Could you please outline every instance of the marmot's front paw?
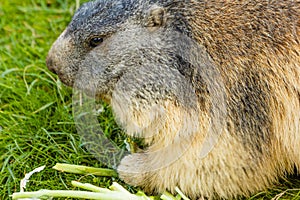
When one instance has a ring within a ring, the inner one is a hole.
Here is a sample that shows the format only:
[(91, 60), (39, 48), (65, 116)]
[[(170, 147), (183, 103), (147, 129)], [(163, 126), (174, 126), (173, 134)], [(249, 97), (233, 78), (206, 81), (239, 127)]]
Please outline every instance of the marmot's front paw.
[(140, 186), (144, 185), (145, 181), (146, 174), (149, 169), (147, 171), (147, 162), (146, 155), (142, 153), (135, 153), (137, 154), (132, 154), (127, 156), (122, 159), (120, 165), (119, 165), (117, 170), (121, 179), (130, 185), (135, 186)]

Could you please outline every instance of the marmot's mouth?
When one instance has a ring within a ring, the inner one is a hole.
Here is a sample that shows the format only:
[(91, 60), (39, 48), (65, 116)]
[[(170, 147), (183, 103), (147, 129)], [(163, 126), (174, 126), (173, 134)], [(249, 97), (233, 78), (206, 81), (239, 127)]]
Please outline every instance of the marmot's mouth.
[(56, 70), (57, 68), (50, 56), (48, 54), (46, 61), (46, 65), (49, 70), (53, 73), (57, 74)]
[(63, 72), (59, 69), (62, 69), (56, 65), (55, 64), (52, 59), (51, 60), (48, 56), (46, 63), (47, 66), (50, 71), (55, 74), (58, 75), (59, 78), (62, 83), (68, 86), (72, 87), (74, 83), (74, 79), (72, 75), (66, 75), (69, 73)]
[(58, 70), (57, 74), (61, 82), (65, 85), (71, 87), (73, 87), (74, 83), (74, 79), (72, 75), (66, 75), (66, 74), (59, 71)]

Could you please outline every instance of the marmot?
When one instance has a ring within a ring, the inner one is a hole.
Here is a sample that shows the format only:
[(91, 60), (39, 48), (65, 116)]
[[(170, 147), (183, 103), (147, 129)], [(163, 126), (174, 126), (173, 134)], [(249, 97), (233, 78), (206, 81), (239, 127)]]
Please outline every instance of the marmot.
[[(203, 197), (210, 199), (220, 198), (229, 199), (250, 195), (271, 186), (281, 177), (300, 169), (300, 18), (300, 0), (294, 0), (145, 0), (97, 0), (84, 4), (78, 9), (69, 25), (53, 45), (47, 57), (47, 67), (57, 74), (66, 85), (73, 86), (78, 73), (85, 73), (87, 78), (78, 85), (85, 90), (96, 87), (96, 97), (105, 99), (110, 103), (116, 119), (128, 134), (144, 138), (149, 147), (142, 152), (124, 157), (117, 169), (121, 178), (128, 184), (139, 186), (152, 193), (158, 193), (167, 190), (173, 192), (176, 186), (192, 199)], [(207, 153), (200, 155), (205, 141), (209, 145)]]

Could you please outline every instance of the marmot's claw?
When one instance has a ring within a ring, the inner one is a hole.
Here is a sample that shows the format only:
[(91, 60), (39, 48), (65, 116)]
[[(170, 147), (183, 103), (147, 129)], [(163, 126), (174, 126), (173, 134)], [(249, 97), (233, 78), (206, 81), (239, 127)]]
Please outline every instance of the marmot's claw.
[(145, 157), (147, 157), (142, 155), (144, 154), (132, 154), (127, 156), (122, 159), (120, 164), (117, 169), (120, 178), (124, 181), (130, 185), (135, 186), (139, 186), (144, 185), (146, 173), (147, 171), (146, 167), (147, 163)]

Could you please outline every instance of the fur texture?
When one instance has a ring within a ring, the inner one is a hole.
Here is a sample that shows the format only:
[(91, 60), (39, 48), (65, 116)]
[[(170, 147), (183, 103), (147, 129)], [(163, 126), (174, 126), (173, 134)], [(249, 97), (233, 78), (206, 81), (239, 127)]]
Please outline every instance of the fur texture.
[[(142, 137), (149, 144), (149, 148), (138, 154), (133, 154), (123, 158), (118, 168), (119, 175), (126, 183), (143, 187), (146, 191), (154, 193), (166, 190), (173, 192), (176, 186), (193, 199), (204, 197), (209, 199), (220, 198), (232, 199), (241, 196), (247, 196), (271, 186), (281, 177), (293, 172), (295, 166), (300, 171), (300, 0), (294, 0), (210, 0), (174, 0), (141, 1), (135, 0), (98, 0), (84, 4), (76, 13), (70, 24), (53, 45), (46, 60), (48, 68), (58, 74), (63, 82), (72, 87), (77, 80), (77, 86), (87, 91), (93, 90), (99, 98), (106, 99), (111, 105), (117, 120), (129, 135)], [(225, 111), (222, 119), (224, 123), (212, 130), (212, 135), (218, 130), (217, 142), (204, 158), (199, 155), (214, 119), (219, 111)], [(194, 41), (199, 46), (199, 50), (187, 42), (179, 42), (175, 32)], [(183, 52), (189, 60), (178, 57), (179, 45), (186, 45)], [(219, 76), (213, 78), (207, 70), (212, 67)], [(224, 99), (213, 95), (221, 91), (224, 95)], [(77, 77), (80, 73), (84, 80)], [(218, 87), (223, 89), (214, 91)]]

